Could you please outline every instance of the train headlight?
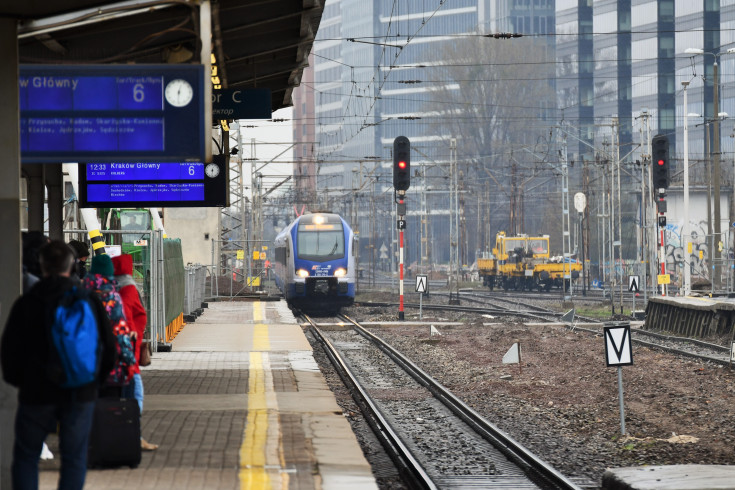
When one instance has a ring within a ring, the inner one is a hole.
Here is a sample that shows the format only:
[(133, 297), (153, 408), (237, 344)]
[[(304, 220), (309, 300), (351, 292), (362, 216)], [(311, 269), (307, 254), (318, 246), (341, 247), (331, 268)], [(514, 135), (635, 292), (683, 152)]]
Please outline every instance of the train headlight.
[(343, 277), (345, 276), (347, 272), (345, 268), (339, 268), (334, 271), (334, 276), (337, 277)]
[(302, 269), (298, 269), (296, 272), (296, 274), (298, 277), (305, 278), (309, 276), (309, 272), (306, 270)]

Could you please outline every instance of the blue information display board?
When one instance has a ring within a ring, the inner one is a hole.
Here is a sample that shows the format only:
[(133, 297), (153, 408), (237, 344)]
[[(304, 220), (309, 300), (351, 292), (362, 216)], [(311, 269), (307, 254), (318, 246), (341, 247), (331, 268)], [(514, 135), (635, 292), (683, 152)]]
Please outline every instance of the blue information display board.
[(19, 83), (21, 158), (23, 163), (144, 161), (168, 162), (202, 161), (205, 155), (204, 124), (203, 69), (202, 65), (21, 65)]
[(206, 165), (200, 162), (174, 163), (129, 162), (121, 163), (93, 163), (79, 164), (79, 172), (80, 206), (85, 207), (211, 207), (226, 206), (227, 186), (227, 163), (225, 155), (214, 155), (212, 163)]

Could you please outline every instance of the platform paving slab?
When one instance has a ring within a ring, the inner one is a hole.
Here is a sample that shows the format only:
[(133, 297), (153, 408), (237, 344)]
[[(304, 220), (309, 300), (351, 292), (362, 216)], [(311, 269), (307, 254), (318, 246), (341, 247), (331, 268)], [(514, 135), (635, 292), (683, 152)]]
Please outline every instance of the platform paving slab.
[[(142, 370), (146, 394), (142, 422), (142, 437), (161, 446), (157, 451), (145, 453), (137, 469), (122, 468), (88, 471), (86, 489), (235, 489), (252, 488), (275, 489), (376, 489), (375, 479), (350, 427), (314, 360), (309, 341), (284, 302), (213, 302), (193, 324), (187, 324), (174, 340), (172, 352), (154, 353), (152, 364)], [(40, 489), (56, 489), (59, 463), (58, 459), (41, 463)], [(49, 437), (50, 446), (58, 455), (58, 441)]]
[(608, 469), (603, 475), (602, 486), (603, 490), (735, 490), (735, 466), (717, 465), (672, 465), (668, 466), (656, 466), (628, 467)]

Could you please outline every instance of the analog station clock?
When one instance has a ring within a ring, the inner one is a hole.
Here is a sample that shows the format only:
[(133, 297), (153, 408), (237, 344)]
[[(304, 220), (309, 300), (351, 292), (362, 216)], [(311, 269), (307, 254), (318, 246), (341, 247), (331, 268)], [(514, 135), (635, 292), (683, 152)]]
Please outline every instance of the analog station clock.
[(175, 107), (183, 107), (189, 104), (193, 97), (193, 88), (188, 81), (181, 79), (174, 79), (168, 83), (165, 89), (165, 97), (168, 103)]
[(211, 178), (215, 178), (219, 175), (220, 169), (218, 165), (214, 163), (209, 163), (211, 164), (206, 165), (205, 170), (206, 175)]

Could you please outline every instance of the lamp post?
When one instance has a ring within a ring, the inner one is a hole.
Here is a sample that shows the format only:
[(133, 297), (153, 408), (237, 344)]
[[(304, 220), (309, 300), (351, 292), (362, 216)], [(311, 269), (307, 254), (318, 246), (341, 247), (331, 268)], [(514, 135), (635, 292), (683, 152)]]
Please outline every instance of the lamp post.
[(681, 82), (683, 87), (684, 97), (684, 219), (681, 231), (681, 237), (684, 250), (684, 295), (687, 296), (691, 294), (691, 279), (689, 243), (689, 172), (688, 149), (688, 116), (687, 93), (687, 87), (690, 82), (685, 81)]
[[(706, 119), (701, 123), (694, 126), (698, 127), (703, 125), (705, 129), (705, 141), (704, 158), (707, 171), (707, 230), (706, 240), (710, 240), (707, 246), (708, 252), (708, 268), (711, 272), (712, 267), (715, 262), (714, 255), (714, 241), (712, 207), (712, 183), (713, 177), (712, 164), (710, 158), (712, 152), (710, 146), (710, 125), (716, 121), (728, 118), (728, 114), (724, 112), (719, 112), (716, 118)], [(714, 278), (712, 273), (711, 278), (711, 292), (714, 292)], [(699, 114), (689, 113), (687, 117), (702, 117)]]
[[(714, 156), (713, 163), (714, 199), (714, 229), (713, 246), (716, 239), (719, 244), (721, 237), (720, 189), (720, 176), (721, 178), (720, 160), (719, 101), (718, 57), (723, 53), (710, 53), (698, 48), (687, 48), (684, 53), (691, 54), (707, 54), (713, 56), (714, 60), (713, 67), (713, 73), (714, 77), (713, 86), (713, 119), (715, 123), (713, 130), (714, 147), (713, 152)], [(721, 274), (721, 264), (717, 262), (714, 268), (714, 273), (712, 279), (713, 287), (720, 282)], [(735, 53), (735, 48), (731, 48), (725, 51), (726, 55)]]
[[(686, 113), (687, 95), (686, 87), (690, 82), (682, 82), (684, 89), (684, 102), (685, 106), (684, 115), (684, 221), (681, 232), (683, 244), (685, 261), (684, 276), (684, 294), (687, 295), (691, 294), (691, 263), (690, 242), (691, 238), (689, 209), (689, 200), (690, 194), (688, 142), (688, 118), (697, 118), (702, 117), (699, 113)], [(708, 197), (708, 221), (710, 214), (710, 200)], [(707, 135), (708, 133), (708, 125), (704, 123), (707, 127)]]

